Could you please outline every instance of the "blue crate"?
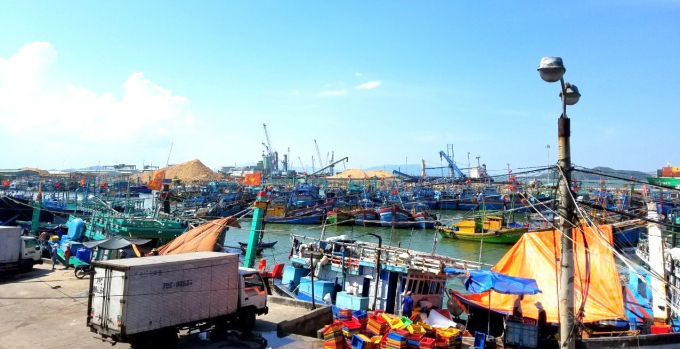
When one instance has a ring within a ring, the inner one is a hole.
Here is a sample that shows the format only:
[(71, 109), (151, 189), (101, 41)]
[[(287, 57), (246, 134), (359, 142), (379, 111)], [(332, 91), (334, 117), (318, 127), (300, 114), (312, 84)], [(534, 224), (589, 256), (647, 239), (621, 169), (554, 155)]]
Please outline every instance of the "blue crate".
[(508, 321), (506, 324), (505, 337), (504, 335), (505, 344), (525, 348), (536, 348), (538, 343), (538, 326), (512, 321)]
[(474, 343), (473, 347), (476, 349), (485, 349), (486, 335), (485, 333), (479, 332), (475, 332), (474, 339)]

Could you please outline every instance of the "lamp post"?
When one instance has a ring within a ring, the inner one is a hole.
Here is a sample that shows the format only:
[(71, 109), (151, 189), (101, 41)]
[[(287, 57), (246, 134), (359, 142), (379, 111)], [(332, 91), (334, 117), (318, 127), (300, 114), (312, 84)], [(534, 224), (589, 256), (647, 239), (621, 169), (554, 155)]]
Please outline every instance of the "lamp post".
[(548, 166), (550, 166), (550, 162), (549, 158), (550, 160), (549, 153), (550, 146), (549, 144), (544, 147), (547, 149), (547, 156), (548, 162), (547, 160)]
[(560, 260), (561, 272), (559, 295), (560, 323), (560, 340), (562, 349), (575, 349), (574, 326), (575, 322), (574, 305), (574, 269), (572, 233), (573, 212), (575, 205), (569, 192), (571, 185), (570, 135), (570, 120), (567, 116), (566, 105), (573, 105), (578, 102), (580, 95), (576, 86), (564, 82), (563, 77), (566, 70), (560, 57), (543, 57), (537, 70), (544, 81), (551, 83), (559, 81), (561, 85), (562, 114), (558, 119), (558, 168), (565, 174), (559, 182), (559, 201), (558, 212), (559, 216), (558, 227), (561, 232), (561, 256)]

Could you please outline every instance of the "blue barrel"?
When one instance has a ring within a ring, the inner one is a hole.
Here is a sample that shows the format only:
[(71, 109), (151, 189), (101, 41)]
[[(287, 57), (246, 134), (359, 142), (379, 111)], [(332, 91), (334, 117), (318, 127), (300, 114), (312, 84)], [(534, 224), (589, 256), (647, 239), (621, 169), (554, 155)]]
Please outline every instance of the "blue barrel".
[(71, 240), (78, 240), (83, 236), (85, 228), (84, 222), (81, 218), (77, 218), (68, 223), (68, 235)]
[(91, 250), (86, 248), (79, 248), (76, 253), (76, 258), (81, 261), (88, 263), (90, 263), (91, 255)]

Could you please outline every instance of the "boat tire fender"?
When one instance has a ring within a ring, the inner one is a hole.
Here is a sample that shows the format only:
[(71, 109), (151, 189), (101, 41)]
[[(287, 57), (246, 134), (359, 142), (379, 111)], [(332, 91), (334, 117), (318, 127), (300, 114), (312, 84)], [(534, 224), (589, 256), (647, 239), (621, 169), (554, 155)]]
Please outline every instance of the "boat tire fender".
[(500, 231), (496, 231), (495, 234), (496, 237), (500, 237), (501, 235)]

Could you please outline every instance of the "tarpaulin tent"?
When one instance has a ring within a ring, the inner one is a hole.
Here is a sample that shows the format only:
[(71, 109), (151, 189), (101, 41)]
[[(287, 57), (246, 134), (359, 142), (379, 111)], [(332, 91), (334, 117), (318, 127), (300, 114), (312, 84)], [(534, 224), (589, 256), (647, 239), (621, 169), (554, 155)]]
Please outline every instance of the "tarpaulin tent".
[(523, 295), (527, 294), (532, 295), (540, 292), (535, 280), (526, 278), (506, 275), (490, 270), (474, 270), (470, 271), (456, 268), (445, 268), (444, 273), (452, 275), (465, 275), (467, 279), (463, 282), (467, 291), (473, 293), (481, 293), (486, 292), (492, 289), (496, 292), (506, 294)]
[(83, 246), (90, 249), (96, 247), (100, 249), (115, 250), (122, 249), (130, 246), (134, 244), (137, 245), (142, 245), (147, 243), (151, 241), (150, 239), (142, 239), (126, 237), (119, 236), (115, 236), (107, 239), (98, 240), (83, 242)]
[[(582, 231), (574, 228), (574, 258), (575, 266), (574, 289), (576, 313), (578, 312), (585, 294), (587, 294), (582, 321), (586, 323), (612, 319), (625, 319), (625, 314), (621, 283), (612, 251), (612, 226), (599, 226), (604, 236), (600, 235), (596, 228), (584, 227)], [(523, 316), (531, 318), (538, 318), (538, 310), (534, 304), (540, 301), (546, 312), (548, 322), (559, 323), (558, 302), (558, 282), (560, 278), (560, 233), (552, 230), (526, 233), (521, 238), (492, 269), (502, 274), (534, 279), (542, 293), (524, 296), (521, 303)], [(516, 296), (493, 292), (465, 295), (452, 291), (453, 295), (464, 304), (472, 304), (486, 309), (490, 303), (493, 311), (511, 315)], [(589, 257), (585, 254), (589, 249)], [(586, 263), (588, 257), (590, 262)]]
[(213, 251), (218, 241), (218, 239), (225, 229), (231, 227), (240, 228), (237, 219), (231, 216), (210, 221), (190, 230), (157, 249), (159, 255), (175, 254), (192, 252)]

